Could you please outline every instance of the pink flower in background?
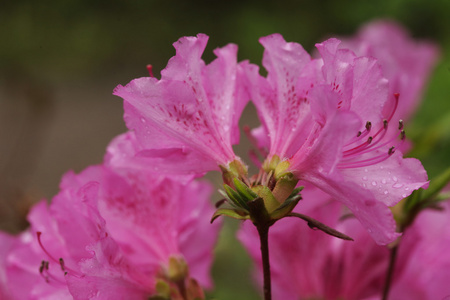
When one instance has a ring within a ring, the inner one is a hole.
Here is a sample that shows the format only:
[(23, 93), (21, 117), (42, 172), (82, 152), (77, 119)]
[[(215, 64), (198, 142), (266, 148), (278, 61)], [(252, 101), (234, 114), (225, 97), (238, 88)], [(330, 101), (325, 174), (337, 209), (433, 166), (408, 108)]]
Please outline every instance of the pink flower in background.
[(169, 262), (172, 258), (185, 261), (189, 268), (189, 275), (205, 287), (212, 287), (209, 272), (212, 261), (212, 250), (217, 237), (219, 226), (208, 224), (213, 209), (208, 201), (212, 188), (204, 182), (192, 182), (187, 185), (181, 185), (169, 179), (142, 172), (130, 172), (124, 177), (102, 166), (89, 168), (80, 174), (67, 173), (63, 178), (60, 192), (49, 207), (44, 201), (37, 204), (28, 215), (32, 227), (18, 237), (6, 256), (4, 281), (14, 299), (102, 299), (146, 299), (155, 292), (155, 282), (169, 271)]
[[(337, 239), (320, 231), (311, 230), (302, 220), (285, 219), (278, 221), (271, 229), (269, 236), (271, 268), (274, 300), (291, 299), (355, 300), (368, 299), (381, 299), (389, 260), (389, 251), (387, 247), (377, 245), (355, 218), (342, 218), (347, 213), (342, 205), (332, 200), (318, 189), (305, 189), (303, 203), (296, 208), (297, 212), (306, 214), (354, 238), (353, 242)], [(448, 284), (450, 261), (448, 254), (450, 243), (450, 204), (444, 202), (445, 212), (425, 210), (402, 237), (389, 299), (402, 300), (426, 300), (443, 299), (450, 294), (450, 288)], [(251, 224), (244, 223), (238, 234), (239, 238), (249, 252), (257, 267), (258, 283), (262, 274), (258, 241), (258, 234)]]
[[(365, 56), (370, 56), (376, 58), (381, 66), (383, 74), (389, 81), (389, 95), (393, 103), (392, 98), (395, 93), (400, 94), (398, 106), (395, 112), (394, 119), (409, 119), (416, 109), (420, 102), (424, 87), (436, 62), (439, 52), (438, 47), (432, 43), (419, 40), (413, 40), (405, 29), (393, 21), (379, 20), (370, 23), (362, 27), (355, 36), (351, 38), (343, 39), (343, 46), (352, 50), (358, 55)], [(385, 109), (388, 113), (393, 109), (388, 104)]]
[[(124, 99), (125, 119), (128, 128), (134, 131), (138, 142), (142, 150), (137, 156), (145, 157), (144, 161), (150, 164), (150, 168), (158, 168), (160, 172), (164, 172), (189, 173), (201, 174), (214, 169), (218, 169), (218, 165), (226, 166), (237, 158), (231, 146), (239, 142), (238, 120), (249, 98), (239, 83), (242, 79), (242, 66), (237, 63), (237, 46), (232, 44), (215, 50), (217, 58), (207, 66), (201, 58), (208, 39), (206, 35), (200, 34), (196, 37), (185, 37), (174, 43), (177, 53), (170, 60), (166, 68), (161, 72), (162, 76), (160, 80), (153, 77), (139, 78), (132, 81), (127, 85), (116, 87), (114, 94)], [(161, 157), (169, 158), (161, 161)]]
[[(312, 60), (299, 44), (285, 42), (281, 35), (276, 34), (260, 39), (265, 49), (263, 63), (268, 72), (267, 78), (260, 76), (256, 66), (248, 66), (247, 71), (250, 92), (263, 125), (255, 131), (255, 136), (261, 144), (269, 147), (269, 161), (274, 155), (287, 162), (283, 172), (292, 172), (298, 179), (310, 182), (347, 206), (367, 229), (377, 243), (386, 244), (394, 240), (399, 235), (395, 233), (395, 223), (387, 206), (393, 205), (416, 189), (427, 186), (427, 175), (420, 162), (415, 159), (403, 159), (401, 152), (397, 150), (404, 138), (404, 134), (397, 120), (392, 119), (395, 109), (395, 104), (388, 118), (384, 116), (383, 109), (390, 98), (388, 82), (382, 75), (380, 67), (375, 59), (368, 57), (358, 57), (350, 50), (341, 48), (339, 40), (331, 39), (317, 45), (322, 58)], [(386, 130), (392, 126), (397, 129), (393, 131)]]

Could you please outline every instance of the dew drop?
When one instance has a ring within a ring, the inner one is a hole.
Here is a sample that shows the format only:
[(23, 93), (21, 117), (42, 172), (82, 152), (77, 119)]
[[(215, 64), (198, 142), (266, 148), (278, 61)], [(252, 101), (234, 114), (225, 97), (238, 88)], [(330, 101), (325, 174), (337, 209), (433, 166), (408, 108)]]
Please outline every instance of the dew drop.
[(367, 174), (368, 170), (367, 167), (366, 169), (365, 167), (364, 172), (366, 172)]
[(392, 177), (394, 178), (392, 178), (394, 182), (397, 182), (398, 180), (399, 179), (395, 176)]
[(140, 119), (142, 123), (146, 123), (146, 122), (145, 118), (141, 117)]
[(372, 230), (371, 229), (367, 229), (368, 232), (371, 233), (372, 233)]
[(408, 191), (411, 189), (409, 187), (404, 187), (406, 188), (403, 190)]
[(402, 194), (402, 197), (405, 198), (407, 197), (407, 194)]
[(381, 182), (384, 184), (386, 184), (387, 180), (386, 182), (386, 179), (383, 178)]
[(396, 188), (401, 188), (403, 185), (404, 184), (396, 183), (391, 187)]
[(367, 176), (365, 176), (361, 178), (363, 179), (361, 180), (367, 181), (368, 180)]
[(372, 181), (371, 185), (372, 184), (374, 186), (378, 185), (377, 184), (377, 182), (376, 181)]
[(385, 196), (386, 195), (389, 193), (386, 189), (384, 192)]

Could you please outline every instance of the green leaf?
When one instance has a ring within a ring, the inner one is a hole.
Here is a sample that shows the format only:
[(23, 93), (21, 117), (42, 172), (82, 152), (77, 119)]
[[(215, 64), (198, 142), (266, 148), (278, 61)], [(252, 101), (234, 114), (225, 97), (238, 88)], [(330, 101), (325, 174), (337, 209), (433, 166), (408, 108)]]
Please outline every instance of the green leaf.
[(237, 178), (233, 178), (233, 182), (236, 189), (240, 196), (246, 200), (245, 202), (254, 200), (254, 199), (258, 197), (258, 195), (253, 192), (247, 185), (238, 179)]
[(345, 240), (349, 240), (353, 241), (354, 240), (350, 237), (314, 219), (308, 216), (302, 214), (296, 213), (291, 213), (286, 216), (296, 217), (305, 220), (308, 224), (308, 226), (312, 228), (316, 228), (328, 234)]
[(229, 186), (226, 184), (224, 184), (224, 187), (226, 192), (229, 197), (238, 207), (247, 208), (248, 208), (247, 203), (246, 205), (246, 200), (241, 197), (241, 195)]
[(280, 219), (284, 217), (288, 214), (292, 212), (292, 211), (301, 199), (301, 195), (296, 195), (289, 198), (279, 207), (270, 214), (271, 218), (271, 219), (276, 220)]
[(227, 216), (236, 219), (243, 220), (250, 219), (250, 217), (247, 211), (243, 210), (235, 209), (222, 208), (217, 210), (216, 211), (212, 217), (210, 222), (213, 223), (215, 219), (216, 219), (220, 216)]

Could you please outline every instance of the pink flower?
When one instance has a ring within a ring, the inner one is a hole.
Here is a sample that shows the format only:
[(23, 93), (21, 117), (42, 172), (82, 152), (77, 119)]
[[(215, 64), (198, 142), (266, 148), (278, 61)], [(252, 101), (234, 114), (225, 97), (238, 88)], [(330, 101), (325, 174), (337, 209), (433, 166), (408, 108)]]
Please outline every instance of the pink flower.
[(189, 275), (205, 287), (212, 287), (209, 272), (212, 260), (212, 250), (220, 227), (208, 223), (214, 208), (207, 201), (211, 193), (211, 186), (202, 182), (192, 182), (187, 185), (181, 185), (169, 179), (142, 172), (130, 172), (124, 176), (102, 166), (90, 167), (80, 174), (68, 173), (63, 178), (60, 192), (48, 207), (44, 201), (36, 205), (29, 214), (31, 228), (18, 237), (15, 245), (10, 248), (5, 260), (6, 282), (14, 299), (102, 299), (146, 299), (156, 292), (155, 283), (173, 273), (171, 263), (185, 261), (189, 269)]
[[(398, 24), (392, 21), (383, 20), (379, 20), (370, 23), (361, 28), (355, 37), (349, 38), (343, 40), (343, 46), (352, 50), (358, 55), (375, 57), (381, 66), (383, 74), (389, 81), (389, 95), (391, 98), (390, 103), (394, 102), (392, 98), (395, 93), (399, 94), (399, 102), (393, 118), (407, 120), (414, 113), (421, 99), (422, 91), (438, 56), (439, 51), (436, 45), (429, 42), (412, 40), (407, 31)], [(385, 109), (387, 113), (393, 109), (388, 104)]]
[(388, 82), (382, 75), (380, 67), (375, 59), (368, 57), (358, 57), (350, 50), (341, 48), (339, 40), (331, 39), (317, 45), (322, 58), (312, 60), (299, 44), (285, 42), (280, 35), (276, 34), (260, 39), (265, 49), (263, 64), (268, 72), (267, 78), (260, 76), (256, 66), (247, 66), (247, 73), (251, 96), (256, 106), (263, 126), (254, 132), (261, 145), (268, 145), (269, 155), (263, 167), (269, 172), (272, 168), (277, 179), (290, 172), (298, 179), (311, 183), (347, 206), (367, 229), (377, 243), (386, 244), (392, 241), (399, 235), (395, 233), (395, 223), (387, 206), (393, 205), (416, 189), (427, 186), (427, 174), (417, 159), (404, 159), (397, 149), (404, 138), (402, 124), (391, 118), (395, 112), (394, 104), (389, 116), (385, 117), (383, 109), (390, 98)]
[[(199, 174), (215, 169), (220, 165), (227, 167), (229, 163), (237, 159), (231, 145), (238, 143), (239, 137), (238, 120), (248, 99), (244, 90), (239, 83), (242, 79), (242, 66), (237, 64), (237, 46), (232, 44), (215, 50), (217, 58), (207, 66), (201, 58), (208, 39), (206, 35), (200, 34), (196, 37), (184, 37), (174, 44), (176, 55), (170, 59), (167, 68), (161, 72), (162, 76), (161, 80), (151, 77), (135, 79), (125, 86), (117, 86), (113, 94), (124, 98), (125, 120), (129, 129), (134, 130), (141, 150), (137, 155), (150, 164), (151, 168), (158, 168), (160, 172), (171, 173), (176, 165), (176, 173), (194, 173)], [(161, 160), (162, 156), (170, 159)]]
[[(344, 217), (347, 213), (342, 205), (330, 199), (326, 194), (316, 189), (305, 189), (303, 203), (296, 208), (297, 212), (306, 214), (352, 237), (355, 241), (346, 241), (327, 235), (320, 231), (311, 230), (303, 220), (286, 219), (278, 221), (271, 229), (269, 240), (273, 292), (274, 300), (289, 299), (357, 300), (366, 299), (381, 299), (389, 261), (389, 251), (387, 247), (377, 245), (355, 218)], [(427, 210), (421, 213), (412, 227), (408, 228), (401, 240), (392, 286), (389, 299), (404, 300), (427, 300), (442, 299), (450, 294), (450, 288), (448, 284), (450, 261), (448, 254), (450, 243), (449, 217), (450, 209), (449, 203), (445, 203), (445, 212)], [(245, 223), (239, 232), (239, 238), (249, 252), (257, 267), (258, 283), (262, 274), (258, 244), (258, 234), (251, 224)]]

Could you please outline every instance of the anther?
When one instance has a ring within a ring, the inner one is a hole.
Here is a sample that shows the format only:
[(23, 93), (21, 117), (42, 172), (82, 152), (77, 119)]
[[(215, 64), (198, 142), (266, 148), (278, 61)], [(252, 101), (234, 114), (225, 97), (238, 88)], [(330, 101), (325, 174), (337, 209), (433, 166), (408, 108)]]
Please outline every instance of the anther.
[(402, 130), (404, 126), (403, 121), (404, 120), (399, 120), (399, 125), (398, 129), (401, 130)]
[(391, 147), (390, 147), (388, 151), (388, 155), (392, 155), (395, 151), (395, 147), (393, 146)]
[(369, 144), (372, 142), (373, 138), (374, 137), (370, 136), (367, 141), (368, 145)]
[(359, 132), (358, 130), (357, 137), (361, 136), (362, 132), (360, 130)]
[(365, 127), (367, 131), (370, 131), (372, 125), (370, 121), (367, 121)]
[(65, 271), (64, 262), (63, 258), (60, 258), (59, 261), (62, 271)]
[(383, 125), (384, 129), (387, 129), (388, 125), (388, 122), (385, 118), (383, 121)]
[(400, 135), (401, 137), (402, 142), (404, 139), (405, 141), (406, 135), (406, 134), (404, 130), (402, 130)]

